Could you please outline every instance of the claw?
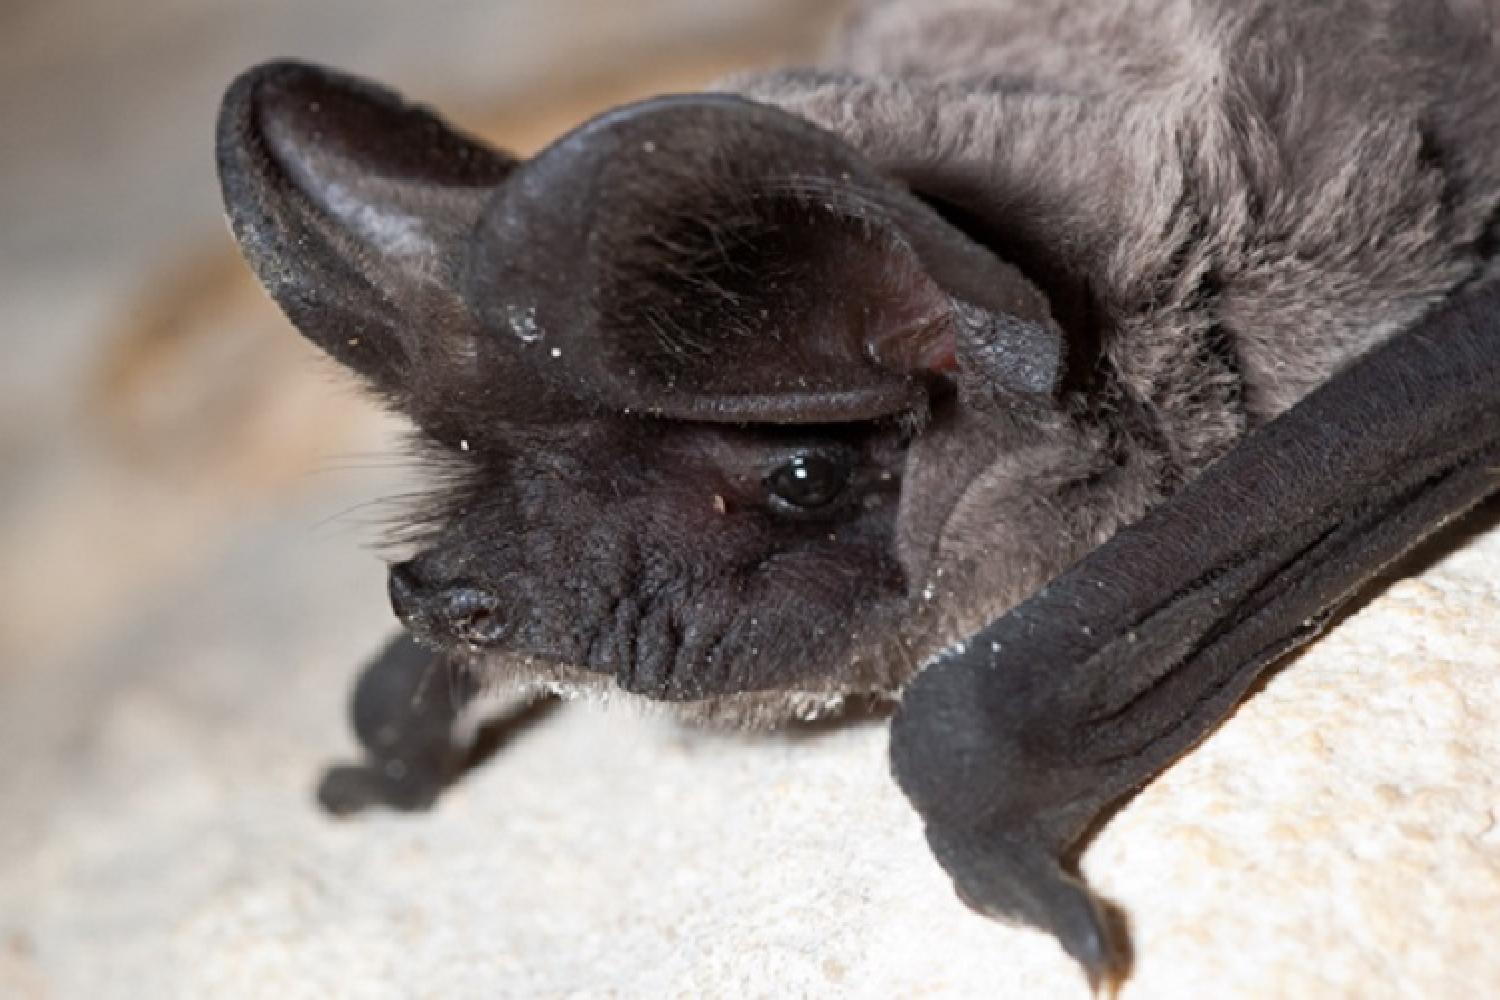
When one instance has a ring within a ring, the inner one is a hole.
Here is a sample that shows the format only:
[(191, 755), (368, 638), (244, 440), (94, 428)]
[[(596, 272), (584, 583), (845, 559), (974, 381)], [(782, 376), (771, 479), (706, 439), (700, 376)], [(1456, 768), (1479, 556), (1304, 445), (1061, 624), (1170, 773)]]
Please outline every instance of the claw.
[(324, 773), (317, 788), (316, 798), (325, 811), (334, 816), (348, 816), (375, 806), (382, 806), (406, 812), (424, 811), (433, 805), (446, 782), (439, 780), (403, 781), (404, 775), (391, 775), (390, 769), (367, 764), (330, 766)]
[(1033, 926), (1051, 933), (1083, 970), (1094, 993), (1114, 993), (1129, 972), (1132, 958), (1127, 938), (1115, 912), (1076, 877), (1066, 871), (1039, 838), (1022, 834), (950, 837), (929, 825), (926, 835), (938, 861), (953, 879), (956, 893), (967, 906), (986, 917)]

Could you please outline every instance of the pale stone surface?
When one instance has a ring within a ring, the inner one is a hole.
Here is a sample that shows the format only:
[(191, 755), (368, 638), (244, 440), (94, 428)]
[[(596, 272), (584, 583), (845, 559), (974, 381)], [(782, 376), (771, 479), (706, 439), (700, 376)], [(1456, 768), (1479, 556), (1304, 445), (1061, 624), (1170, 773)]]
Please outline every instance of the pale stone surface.
[[(870, 724), (809, 736), (703, 734), (622, 709), (572, 704), (527, 733), (428, 814), (329, 821), (311, 807), (308, 792), (317, 765), (347, 748), (339, 720), (351, 651), (381, 633), (379, 568), (344, 533), (310, 533), (304, 512), (251, 533), (214, 570), (139, 622), (133, 636), (74, 671), (15, 685), (0, 710), (0, 752), (8, 762), (2, 793), (9, 815), (0, 862), (0, 994), (49, 989), (57, 996), (596, 996), (730, 995), (1083, 996), (1080, 978), (1047, 938), (977, 920), (957, 903), (925, 850), (917, 821), (887, 777), (883, 725)], [(1127, 996), (1470, 996), (1500, 983), (1500, 951), (1492, 947), (1500, 897), (1500, 534), (1490, 510), (1486, 529), (1416, 577), (1392, 584), (1276, 677), (1207, 742), (1124, 809), (1086, 854), (1085, 869), (1132, 916), (1140, 959)]]

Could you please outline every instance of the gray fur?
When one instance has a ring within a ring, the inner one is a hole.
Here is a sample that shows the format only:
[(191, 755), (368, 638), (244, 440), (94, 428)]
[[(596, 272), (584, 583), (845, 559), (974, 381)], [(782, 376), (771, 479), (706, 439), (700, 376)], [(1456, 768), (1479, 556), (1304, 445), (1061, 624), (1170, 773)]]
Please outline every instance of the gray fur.
[[(1022, 444), (994, 441), (993, 427), (975, 426), (929, 443), (943, 451), (933, 483), (907, 491), (902, 538), (929, 540), (927, 551), (907, 554), (935, 586), (940, 615), (919, 621), (913, 648), (956, 639), (1010, 606), (1366, 350), (1467, 285), (1490, 279), (1500, 227), (1500, 64), (1495, 45), (1500, 4), (1352, 0), (1314, 4), (1172, 0), (1091, 3), (870, 0), (853, 13), (822, 70), (733, 78), (724, 87), (806, 116), (845, 138), (887, 172), (991, 214), (998, 228), (1025, 234), (1085, 281), (1102, 304), (1103, 352), (1118, 373), (1117, 389), (1151, 424), (1146, 439), (1127, 426), (1056, 426)], [(1121, 439), (1134, 439), (1123, 464), (1106, 450)]]

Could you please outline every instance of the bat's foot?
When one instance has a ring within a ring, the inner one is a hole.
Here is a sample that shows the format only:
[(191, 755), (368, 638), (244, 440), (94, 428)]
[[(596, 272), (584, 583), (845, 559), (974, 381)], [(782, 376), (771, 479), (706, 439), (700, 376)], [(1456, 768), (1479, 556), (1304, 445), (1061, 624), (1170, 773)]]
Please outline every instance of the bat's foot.
[(951, 838), (929, 827), (927, 836), (940, 863), (953, 879), (956, 893), (965, 904), (984, 916), (1035, 927), (1053, 934), (1066, 952), (1079, 963), (1095, 993), (1112, 995), (1130, 971), (1132, 956), (1122, 914), (1086, 887), (1080, 878), (1067, 872), (1042, 842), (1024, 835), (1004, 834), (996, 836)]
[(402, 635), (368, 664), (354, 688), (351, 709), (353, 728), (365, 752), (361, 763), (332, 765), (322, 776), (316, 794), (320, 805), (331, 814), (344, 817), (375, 806), (410, 812), (430, 809), (446, 789), (548, 713), (558, 702), (549, 696), (525, 702), (484, 723), (467, 737), (460, 735), (459, 717), (478, 692), (474, 678)]
[(419, 646), (405, 634), (393, 641), (365, 667), (355, 687), (351, 704), (351, 722), (365, 753), (361, 763), (333, 766), (323, 775), (316, 794), (321, 806), (334, 815), (348, 815), (374, 805), (406, 811), (428, 809), (463, 769), (466, 748), (454, 741), (458, 717), (475, 692), (473, 682), (438, 656)]
[(451, 779), (410, 773), (388, 761), (383, 763), (333, 765), (324, 772), (316, 792), (317, 800), (324, 810), (335, 816), (348, 816), (372, 807), (384, 807), (402, 811), (424, 811), (432, 806)]
[[(1119, 796), (1107, 768), (1090, 767), (1076, 744), (1057, 749), (1048, 742), (1057, 734), (1077, 731), (1072, 722), (1079, 710), (1053, 696), (1060, 672), (1047, 673), (1042, 684), (1028, 684), (1027, 678), (988, 669), (987, 662), (961, 652), (929, 666), (906, 690), (892, 729), (891, 752), (894, 777), (923, 818), (928, 842), (964, 902), (983, 915), (1049, 932), (1079, 964), (1095, 992), (1112, 992), (1131, 970), (1131, 952), (1122, 916), (1088, 889), (1069, 864), (1091, 825)], [(1078, 685), (1062, 685), (1063, 692), (1076, 693)]]

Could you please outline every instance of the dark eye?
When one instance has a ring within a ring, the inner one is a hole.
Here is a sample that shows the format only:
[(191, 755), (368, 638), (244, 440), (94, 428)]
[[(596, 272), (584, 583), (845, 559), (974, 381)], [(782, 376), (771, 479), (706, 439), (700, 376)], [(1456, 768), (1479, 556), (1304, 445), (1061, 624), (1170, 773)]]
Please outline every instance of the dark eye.
[(790, 507), (800, 510), (809, 510), (827, 506), (839, 498), (851, 476), (850, 464), (834, 456), (810, 453), (796, 456), (771, 472), (765, 479), (765, 484), (773, 497)]

